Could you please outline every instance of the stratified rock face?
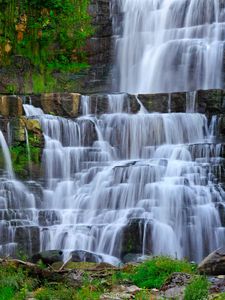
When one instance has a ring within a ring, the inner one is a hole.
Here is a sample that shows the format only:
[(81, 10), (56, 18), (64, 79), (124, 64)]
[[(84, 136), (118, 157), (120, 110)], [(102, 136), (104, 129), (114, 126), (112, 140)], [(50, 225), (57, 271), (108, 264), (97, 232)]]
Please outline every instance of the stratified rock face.
[(199, 265), (198, 269), (201, 274), (210, 275), (225, 275), (225, 247), (222, 247), (213, 252), (202, 261)]
[(90, 16), (91, 14), (93, 27), (95, 28), (94, 36), (88, 40), (86, 48), (88, 61), (91, 67), (88, 73), (86, 78), (84, 78), (82, 90), (87, 93), (88, 92), (96, 92), (109, 90), (111, 86), (109, 75), (111, 68), (113, 60), (113, 47), (112, 26), (112, 22), (110, 10), (110, 0), (90, 0), (89, 12)]
[(4, 96), (0, 96), (0, 115), (4, 116), (5, 117), (11, 117), (22, 116), (23, 112), (22, 100), (20, 97), (14, 96), (10, 96), (2, 95)]
[(151, 232), (152, 228), (151, 223), (143, 219), (133, 219), (123, 228), (122, 235), (121, 254), (122, 260), (127, 260), (129, 254), (130, 258), (132, 254), (137, 254), (142, 255), (142, 253), (149, 254), (150, 254), (152, 249), (151, 240)]
[(55, 94), (54, 93), (51, 93), (47, 94), (42, 94), (40, 99), (41, 103), (41, 107), (46, 114), (52, 114), (62, 116), (74, 117), (78, 116), (79, 110), (80, 96), (81, 95), (76, 93), (64, 94), (59, 93)]

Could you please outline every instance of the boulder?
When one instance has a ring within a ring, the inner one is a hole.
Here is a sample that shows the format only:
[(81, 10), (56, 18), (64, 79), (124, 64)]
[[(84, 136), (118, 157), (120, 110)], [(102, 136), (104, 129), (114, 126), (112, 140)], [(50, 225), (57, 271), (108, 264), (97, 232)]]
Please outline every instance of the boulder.
[(48, 265), (52, 265), (54, 263), (58, 262), (62, 262), (63, 260), (63, 251), (59, 250), (49, 250), (47, 251), (41, 252), (33, 255), (31, 258), (31, 262), (36, 263), (39, 261), (41, 261), (45, 264)]
[(70, 253), (71, 257), (70, 262), (88, 262), (99, 263), (103, 260), (101, 255), (95, 254), (95, 253), (82, 250), (75, 250)]
[(225, 246), (216, 250), (210, 254), (199, 264), (198, 269), (200, 273), (200, 274), (211, 275), (225, 275)]
[(142, 290), (138, 287), (134, 285), (130, 286), (120, 285), (113, 287), (111, 292), (107, 293), (104, 294), (100, 296), (100, 300), (114, 300), (131, 299), (135, 299), (135, 295), (141, 291)]

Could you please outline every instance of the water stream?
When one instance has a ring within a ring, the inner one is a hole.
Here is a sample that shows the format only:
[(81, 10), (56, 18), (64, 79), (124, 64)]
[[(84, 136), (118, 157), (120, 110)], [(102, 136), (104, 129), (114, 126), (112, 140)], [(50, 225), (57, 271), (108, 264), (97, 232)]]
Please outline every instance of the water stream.
[[(220, 88), (224, 87), (223, 73), (225, 24), (225, 5), (223, 1), (215, 0), (209, 0), (205, 1), (199, 0), (133, 0), (116, 1), (112, 0), (113, 6), (119, 6), (119, 9), (123, 16), (123, 22), (114, 22), (114, 32), (117, 36), (116, 43), (116, 50), (117, 54), (116, 65), (116, 77), (120, 78), (117, 84), (117, 90), (132, 93), (150, 93), (184, 91), (193, 91), (201, 89), (207, 89)], [(118, 34), (119, 29), (122, 25), (122, 34)]]
[[(43, 198), (40, 203), (34, 202), (30, 213), (26, 212), (26, 221), (21, 221), (26, 227), (28, 221), (39, 229), (40, 250), (62, 249), (66, 260), (71, 250), (86, 250), (99, 254), (102, 260), (116, 264), (121, 258), (125, 229), (133, 222), (138, 221), (143, 234), (142, 249), (139, 256), (150, 253), (171, 255), (178, 258), (187, 257), (192, 260), (199, 261), (208, 253), (222, 244), (225, 232), (220, 221), (218, 204), (223, 202), (223, 191), (217, 183), (215, 171), (221, 162), (221, 145), (211, 140), (215, 130), (215, 117), (209, 127), (205, 116), (198, 113), (149, 113), (141, 107), (137, 114), (129, 114), (123, 111), (122, 105), (125, 95), (109, 95), (108, 100), (117, 98), (109, 108), (108, 112), (99, 116), (91, 114), (87, 104), (91, 101), (86, 97), (82, 98), (82, 111), (86, 114), (75, 120), (42, 114), (39, 110), (33, 112), (40, 121), (45, 137), (45, 146), (42, 159), (45, 172), (45, 183), (42, 188)], [(88, 134), (91, 139), (84, 139)], [(45, 216), (41, 220), (40, 215)]]

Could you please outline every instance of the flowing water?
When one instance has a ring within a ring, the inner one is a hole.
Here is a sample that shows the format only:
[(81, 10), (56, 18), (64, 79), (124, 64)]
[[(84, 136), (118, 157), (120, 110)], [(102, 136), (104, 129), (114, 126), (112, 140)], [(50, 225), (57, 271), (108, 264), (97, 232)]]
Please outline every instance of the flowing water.
[(116, 43), (117, 56), (116, 65), (116, 75), (119, 79), (117, 86), (117, 90), (131, 93), (150, 93), (184, 91), (192, 91), (202, 89), (207, 89), (220, 88), (224, 87), (223, 73), (224, 65), (225, 9), (224, 1), (216, 0), (127, 0), (119, 1), (112, 0), (113, 6), (119, 6), (120, 11), (123, 15), (121, 35), (118, 32), (121, 25), (114, 21), (114, 31), (117, 36)]
[[(85, 114), (78, 119), (72, 120), (44, 114), (38, 109), (32, 113), (40, 120), (45, 139), (45, 146), (42, 160), (45, 171), (45, 177), (42, 186), (42, 199), (39, 203), (31, 192), (17, 181), (3, 181), (3, 191), (7, 189), (14, 192), (14, 197), (6, 208), (7, 198), (2, 197), (2, 212), (8, 213), (9, 209), (14, 209), (15, 213), (7, 230), (9, 244), (13, 243), (16, 226), (27, 228), (39, 228), (40, 250), (57, 249), (64, 249), (65, 260), (71, 250), (87, 250), (99, 254), (103, 261), (118, 263), (121, 258), (125, 229), (136, 220), (140, 224), (142, 250), (140, 256), (148, 253), (172, 255), (179, 258), (184, 257), (198, 261), (205, 255), (222, 244), (225, 233), (220, 221), (218, 205), (223, 202), (223, 189), (217, 184), (216, 173), (219, 177), (219, 169), (222, 162), (221, 156), (222, 145), (214, 142), (212, 138), (215, 134), (216, 121), (214, 117), (209, 128), (206, 116), (196, 113), (149, 113), (141, 107), (137, 114), (129, 114), (123, 111), (125, 95), (108, 95), (109, 111), (101, 115), (90, 114), (90, 98), (82, 97), (82, 110)], [(27, 200), (22, 203), (14, 201), (19, 195)], [(4, 141), (1, 148), (7, 149)], [(28, 106), (27, 113), (31, 111)]]

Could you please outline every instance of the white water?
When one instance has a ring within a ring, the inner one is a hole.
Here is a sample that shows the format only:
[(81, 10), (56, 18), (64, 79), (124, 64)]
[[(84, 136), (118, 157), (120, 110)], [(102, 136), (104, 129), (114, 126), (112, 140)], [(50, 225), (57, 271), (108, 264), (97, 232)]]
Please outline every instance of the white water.
[[(121, 35), (117, 37), (116, 44), (117, 57), (116, 66), (117, 71), (116, 75), (119, 79), (119, 91), (133, 93), (151, 93), (162, 92), (191, 91), (201, 89), (221, 88), (224, 86), (223, 79), (224, 46), (225, 28), (225, 6), (222, 1), (215, 0), (124, 0), (119, 2), (111, 1), (115, 5), (119, 5), (124, 17), (122, 25), (123, 31)], [(117, 34), (118, 30), (118, 23), (114, 23), (114, 32)]]
[[(38, 109), (31, 112), (40, 120), (45, 139), (45, 146), (42, 159), (44, 175), (40, 196), (34, 195), (18, 181), (2, 181), (0, 188), (3, 196), (0, 200), (0, 211), (3, 220), (11, 219), (0, 224), (0, 230), (3, 236), (7, 236), (7, 243), (3, 243), (0, 253), (13, 253), (18, 230), (23, 230), (29, 245), (28, 252), (32, 252), (35, 239), (40, 240), (40, 250), (55, 249), (64, 249), (64, 258), (67, 259), (71, 250), (85, 250), (99, 254), (102, 260), (115, 264), (119, 262), (124, 242), (124, 233), (128, 225), (136, 220), (139, 224), (141, 241), (135, 241), (141, 245), (140, 256), (151, 253), (171, 255), (175, 257), (187, 257), (192, 260), (199, 261), (208, 253), (221, 245), (224, 239), (224, 230), (221, 226), (218, 205), (223, 202), (224, 192), (217, 184), (215, 174), (219, 177), (221, 173), (221, 160), (222, 146), (215, 143), (217, 122), (214, 116), (209, 127), (205, 116), (197, 113), (148, 113), (137, 97), (136, 101), (140, 104), (140, 111), (135, 114), (129, 113), (131, 103), (125, 94), (107, 95), (103, 100), (107, 109), (105, 114), (95, 114), (99, 109), (96, 99), (87, 96), (82, 98), (82, 106), (83, 116), (75, 120), (42, 114)], [(187, 111), (195, 108), (195, 97), (187, 97)], [(9, 217), (9, 212), (14, 209), (14, 215)], [(28, 186), (36, 184), (31, 182)], [(31, 111), (29, 105), (27, 111)]]
[(3, 155), (4, 162), (5, 164), (5, 168), (7, 173), (7, 177), (13, 179), (14, 177), (14, 173), (11, 160), (9, 149), (4, 137), (4, 136), (1, 130), (0, 131), (0, 145)]
[(26, 116), (35, 116), (44, 114), (43, 110), (40, 108), (35, 107), (31, 104), (23, 104), (23, 106), (25, 113)]
[[(115, 104), (116, 113), (109, 113), (99, 116), (86, 116), (74, 121), (46, 115), (40, 117), (45, 136), (45, 147), (43, 159), (47, 185), (44, 191), (44, 197), (42, 210), (46, 211), (51, 222), (46, 226), (41, 227), (41, 250), (52, 249), (64, 249), (68, 255), (71, 250), (86, 250), (105, 255), (104, 260), (115, 263), (115, 258), (120, 259), (121, 243), (124, 229), (132, 219), (142, 220), (144, 230), (143, 237), (143, 253), (166, 254), (181, 258), (186, 256), (198, 262), (205, 255), (220, 245), (224, 237), (216, 204), (222, 201), (222, 196), (214, 184), (214, 177), (211, 164), (216, 158), (218, 163), (221, 149), (215, 144), (210, 144), (210, 134), (205, 116), (200, 114), (186, 113), (169, 114), (147, 113), (130, 114), (117, 112), (120, 108)], [(85, 141), (83, 137), (96, 131), (94, 140), (90, 142)], [(146, 250), (145, 241), (152, 241), (152, 248)], [(84, 106), (83, 110), (87, 115), (88, 111)], [(87, 103), (86, 98), (83, 105)]]

